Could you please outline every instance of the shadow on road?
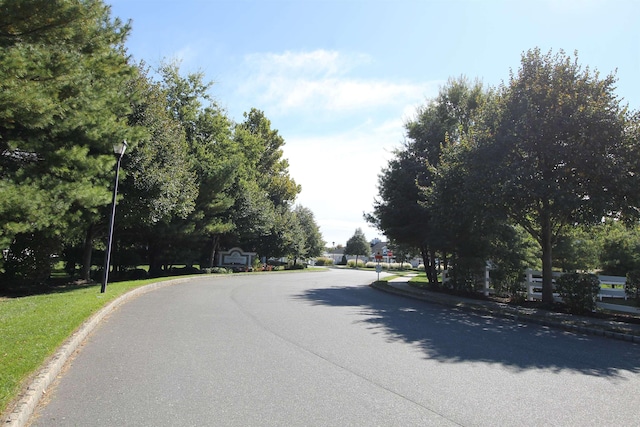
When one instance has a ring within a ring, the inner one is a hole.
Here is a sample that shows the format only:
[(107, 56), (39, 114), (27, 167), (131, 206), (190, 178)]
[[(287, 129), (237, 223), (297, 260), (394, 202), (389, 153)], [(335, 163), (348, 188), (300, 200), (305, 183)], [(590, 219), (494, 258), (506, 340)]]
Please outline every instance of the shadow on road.
[(402, 341), (416, 346), (424, 352), (426, 358), (444, 363), (479, 362), (500, 364), (515, 370), (545, 369), (558, 372), (568, 370), (590, 375), (617, 378), (622, 370), (640, 374), (640, 347), (636, 344), (565, 332), (536, 325), (478, 315), (464, 310), (382, 293), (367, 287), (357, 287), (348, 286), (307, 290), (295, 298), (319, 305), (357, 308), (358, 323), (364, 324), (375, 333), (384, 333), (389, 341)]

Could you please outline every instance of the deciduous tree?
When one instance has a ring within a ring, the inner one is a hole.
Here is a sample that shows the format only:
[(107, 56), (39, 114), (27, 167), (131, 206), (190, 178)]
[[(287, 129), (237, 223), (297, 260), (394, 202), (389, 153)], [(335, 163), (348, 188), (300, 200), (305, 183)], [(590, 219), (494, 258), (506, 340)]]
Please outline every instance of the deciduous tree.
[(577, 55), (569, 56), (563, 52), (542, 54), (538, 48), (523, 54), (520, 68), (501, 89), (495, 104), (483, 112), (482, 126), (477, 127), (478, 149), (477, 161), (483, 165), (482, 175), (489, 177), (492, 185), (487, 187), (487, 195), (504, 209), (513, 221), (519, 224), (533, 236), (542, 248), (543, 282), (543, 301), (552, 303), (552, 247), (563, 228), (569, 225), (599, 222), (605, 215), (638, 214), (639, 199), (638, 174), (638, 161), (628, 161), (634, 153), (638, 153), (638, 140), (631, 137), (637, 126), (632, 116), (615, 94), (615, 76), (611, 74), (601, 78), (599, 73), (579, 65)]
[(371, 247), (366, 238), (361, 228), (357, 228), (353, 236), (349, 238), (346, 244), (344, 252), (347, 255), (356, 255), (356, 267), (359, 256), (367, 257), (371, 255)]

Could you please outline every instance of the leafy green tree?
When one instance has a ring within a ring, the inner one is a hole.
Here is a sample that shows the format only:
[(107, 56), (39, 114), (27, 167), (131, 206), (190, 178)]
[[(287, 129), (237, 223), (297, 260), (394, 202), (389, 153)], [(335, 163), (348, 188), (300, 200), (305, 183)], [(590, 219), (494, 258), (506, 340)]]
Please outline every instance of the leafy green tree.
[[(242, 156), (237, 144), (233, 139), (233, 124), (224, 110), (212, 102), (205, 107), (203, 103), (209, 100), (208, 91), (212, 84), (204, 81), (203, 73), (181, 74), (178, 63), (164, 63), (159, 67), (160, 82), (153, 87), (162, 98), (156, 105), (165, 109), (165, 116), (161, 116), (161, 110), (157, 111), (159, 124), (171, 127), (164, 138), (170, 138), (179, 154), (168, 145), (163, 157), (158, 157), (154, 163), (166, 174), (178, 174), (175, 179), (166, 181), (168, 196), (177, 191), (183, 197), (172, 200), (181, 201), (176, 207), (182, 208), (147, 222), (145, 226), (138, 229), (144, 232), (145, 245), (148, 249), (150, 269), (153, 275), (163, 274), (162, 270), (174, 263), (188, 263), (198, 262), (202, 266), (212, 267), (222, 236), (235, 228), (232, 209), (236, 201), (238, 170), (242, 169)], [(160, 150), (169, 142), (160, 137), (155, 145)]]
[[(119, 187), (120, 198), (116, 223), (119, 240), (118, 250), (115, 254), (114, 261), (125, 258), (117, 256), (119, 252), (127, 250), (126, 258), (135, 265), (144, 262), (143, 256), (133, 256), (131, 251), (147, 246), (151, 237), (161, 234), (159, 223), (165, 224), (174, 217), (185, 218), (188, 213), (193, 210), (194, 201), (197, 191), (183, 131), (180, 125), (169, 112), (165, 93), (159, 84), (152, 81), (144, 64), (140, 64), (137, 75), (128, 83), (129, 98), (131, 102), (131, 112), (128, 119), (130, 125), (139, 131), (138, 141), (126, 154), (122, 162), (123, 168), (127, 172)], [(82, 259), (82, 278), (88, 281), (91, 266), (92, 242), (101, 224), (90, 223), (86, 235)]]
[(462, 137), (468, 133), (475, 110), (483, 103), (484, 92), (479, 82), (472, 83), (463, 77), (449, 80), (436, 98), (419, 109), (416, 118), (406, 124), (407, 140), (379, 176), (378, 185), (379, 197), (374, 202), (373, 213), (365, 215), (365, 219), (382, 231), (391, 239), (400, 244), (409, 245), (421, 251), (425, 264), (425, 269), (431, 283), (435, 284), (437, 280), (435, 269), (436, 252), (440, 251), (442, 255), (455, 250), (454, 243), (446, 234), (447, 228), (442, 224), (437, 224), (434, 216), (439, 206), (434, 191), (435, 182), (444, 152), (449, 146), (459, 144)]
[(293, 259), (294, 266), (298, 259), (307, 259), (321, 255), (324, 249), (324, 243), (318, 226), (315, 221), (313, 213), (309, 208), (298, 205), (292, 210), (287, 210), (285, 217), (289, 220), (284, 226), (283, 234), (285, 237), (282, 242), (285, 249), (285, 255)]
[(638, 141), (630, 137), (630, 131), (638, 128), (632, 117), (614, 93), (615, 77), (611, 75), (601, 78), (598, 73), (581, 67), (576, 56), (572, 58), (563, 53), (542, 55), (538, 48), (523, 54), (520, 68), (500, 90), (494, 104), (484, 110), (474, 131), (478, 144), (477, 162), (483, 166), (481, 175), (490, 178), (492, 185), (487, 187), (487, 196), (505, 209), (511, 219), (530, 233), (542, 248), (543, 282), (543, 301), (552, 303), (552, 247), (564, 227), (570, 224), (585, 224), (597, 222), (604, 216), (613, 212), (637, 214), (639, 190), (632, 185), (637, 183), (638, 164), (629, 161), (629, 156), (638, 152)]
[(292, 264), (295, 266), (298, 260), (306, 258), (306, 238), (299, 218), (296, 212), (288, 209), (280, 208), (278, 218), (277, 225), (274, 229), (274, 235), (279, 238), (274, 241), (275, 245), (275, 253), (280, 253), (292, 260)]
[(313, 212), (308, 208), (298, 204), (293, 210), (300, 225), (301, 231), (304, 238), (304, 249), (302, 252), (302, 258), (310, 258), (322, 255), (325, 246), (325, 242), (322, 237), (319, 227), (315, 220)]
[(568, 227), (557, 237), (553, 250), (553, 265), (560, 268), (565, 272), (581, 270), (590, 271), (596, 270), (599, 266), (599, 253), (601, 249), (601, 245), (599, 241), (599, 235), (603, 226), (599, 225), (586, 227), (584, 226)]
[(196, 130), (192, 147), (192, 155), (200, 186), (195, 210), (191, 218), (195, 226), (193, 233), (194, 237), (202, 241), (204, 250), (207, 255), (204, 264), (210, 267), (214, 265), (215, 253), (219, 248), (222, 236), (233, 231), (235, 227), (231, 210), (236, 200), (236, 196), (234, 192), (234, 184), (239, 177), (238, 170), (242, 162), (242, 157), (237, 144), (233, 139), (233, 124), (224, 111), (214, 103), (200, 113), (196, 121)]
[(600, 241), (601, 247), (599, 260), (601, 269), (603, 274), (619, 276), (625, 276), (630, 272), (636, 270), (640, 270), (640, 225), (636, 224), (632, 225), (627, 225), (619, 221), (609, 220), (600, 227)]
[(433, 270), (428, 267), (430, 259), (436, 257), (430, 249), (431, 223), (430, 224), (431, 213), (426, 203), (426, 198), (418, 183), (425, 185), (429, 182), (430, 176), (420, 154), (413, 151), (413, 145), (407, 144), (403, 150), (397, 150), (394, 156), (378, 176), (378, 196), (374, 201), (373, 212), (364, 215), (366, 220), (380, 230), (390, 239), (396, 242), (412, 246), (420, 251), (425, 261), (425, 268), (430, 277), (435, 280)]
[(245, 120), (236, 127), (236, 135), (244, 150), (246, 158), (254, 173), (253, 177), (267, 193), (275, 206), (290, 204), (300, 192), (300, 188), (291, 177), (288, 170), (289, 165), (287, 160), (283, 158), (282, 146), (286, 143), (276, 130), (271, 128), (271, 123), (261, 111), (254, 108), (244, 114)]
[(123, 205), (119, 208), (123, 213), (122, 217), (135, 218), (136, 226), (166, 221), (174, 217), (185, 218), (193, 211), (198, 190), (197, 185), (197, 176), (193, 169), (191, 154), (180, 122), (170, 113), (166, 93), (161, 84), (151, 80), (148, 70), (141, 63), (139, 76), (131, 82), (132, 113), (129, 117), (129, 123), (145, 132), (123, 160), (123, 166), (128, 172), (120, 190), (124, 195)]
[(361, 256), (367, 257), (371, 255), (371, 248), (363, 232), (360, 228), (357, 228), (353, 236), (347, 240), (346, 246), (344, 251), (345, 255), (356, 255), (356, 267), (357, 265), (358, 257)]
[(238, 186), (242, 189), (234, 207), (234, 221), (236, 225), (236, 237), (250, 247), (265, 257), (278, 257), (285, 256), (287, 252), (288, 232), (287, 228), (291, 222), (288, 217), (291, 205), (300, 191), (300, 187), (289, 174), (287, 160), (282, 158), (284, 141), (277, 130), (271, 129), (271, 123), (262, 112), (254, 108), (244, 115), (245, 120), (235, 127), (233, 136), (243, 157), (243, 161), (238, 169), (239, 177)]
[[(9, 249), (9, 259), (19, 261), (27, 250), (46, 258), (37, 265), (46, 265), (52, 253), (60, 251), (65, 240), (81, 237), (87, 225), (99, 217), (101, 207), (109, 204), (115, 162), (111, 144), (130, 137), (130, 128), (125, 120), (130, 108), (125, 86), (136, 70), (128, 62), (124, 49), (124, 42), (130, 26), (110, 17), (109, 8), (99, 1), (4, 0), (0, 17), (0, 200), (0, 247)], [(48, 248), (23, 247), (25, 241), (34, 246), (46, 241)]]

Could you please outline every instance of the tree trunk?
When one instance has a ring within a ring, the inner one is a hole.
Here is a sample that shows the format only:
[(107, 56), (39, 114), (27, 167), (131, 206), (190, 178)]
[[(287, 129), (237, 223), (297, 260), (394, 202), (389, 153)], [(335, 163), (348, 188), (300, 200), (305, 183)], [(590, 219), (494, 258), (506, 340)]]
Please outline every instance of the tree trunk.
[(217, 235), (213, 235), (211, 241), (212, 247), (209, 260), (208, 265), (209, 268), (213, 268), (215, 260), (215, 253), (216, 253), (219, 241), (219, 237)]
[(431, 276), (430, 283), (433, 285), (437, 286), (438, 284), (438, 273), (436, 269), (435, 252), (436, 251), (430, 251), (430, 264)]
[(149, 274), (150, 277), (157, 277), (161, 276), (162, 272), (162, 268), (161, 263), (159, 259), (159, 249), (155, 241), (150, 241), (148, 244), (148, 252)]
[(551, 304), (554, 302), (553, 293), (553, 285), (552, 281), (553, 277), (552, 272), (552, 243), (551, 222), (548, 213), (544, 212), (542, 216), (541, 231), (542, 262), (542, 299), (544, 303)]
[(81, 279), (85, 281), (91, 281), (90, 274), (91, 267), (92, 249), (93, 249), (92, 242), (93, 238), (94, 226), (92, 222), (88, 228), (86, 232), (84, 244), (83, 249), (82, 260), (82, 264)]
[[(421, 255), (422, 255), (425, 272), (427, 276), (429, 283), (433, 284), (434, 283), (433, 274), (433, 269), (431, 265), (431, 258), (430, 253), (427, 247), (423, 245), (420, 249)], [(437, 276), (436, 279), (437, 281)]]

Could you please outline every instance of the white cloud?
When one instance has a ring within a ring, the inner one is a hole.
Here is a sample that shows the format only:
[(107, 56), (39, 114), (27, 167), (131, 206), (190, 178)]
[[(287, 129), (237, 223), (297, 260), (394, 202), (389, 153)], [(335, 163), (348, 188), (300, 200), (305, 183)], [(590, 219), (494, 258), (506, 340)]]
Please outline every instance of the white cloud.
[(304, 76), (306, 78), (312, 78), (316, 76), (320, 76), (324, 77), (345, 74), (358, 65), (369, 63), (371, 59), (368, 55), (360, 54), (345, 55), (335, 51), (320, 50), (306, 52), (294, 52), (288, 51), (280, 54), (272, 53), (266, 53), (250, 54), (245, 57), (245, 61), (248, 66), (259, 70), (260, 74), (272, 76), (275, 75)]
[(343, 132), (319, 136), (305, 136), (290, 138), (284, 148), (284, 155), (289, 159), (291, 176), (303, 187), (297, 202), (311, 209), (326, 241), (346, 243), (346, 239), (352, 235), (356, 228), (362, 228), (369, 239), (382, 234), (370, 228), (363, 218), (363, 213), (371, 211), (377, 192), (378, 175), (391, 157), (391, 150), (399, 143), (402, 133), (401, 123), (397, 122), (398, 126), (394, 127), (385, 122), (380, 129), (354, 127)]
[(367, 109), (403, 105), (408, 102), (413, 103), (423, 99), (426, 94), (434, 91), (434, 83), (413, 83), (348, 77), (356, 67), (368, 65), (372, 61), (368, 56), (359, 54), (347, 55), (333, 51), (318, 50), (309, 52), (275, 54), (271, 53), (250, 55), (245, 58), (248, 75), (244, 83), (239, 90), (242, 95), (258, 99), (260, 105), (269, 106), (269, 110), (283, 115), (293, 112), (298, 114), (304, 111), (352, 112)]

